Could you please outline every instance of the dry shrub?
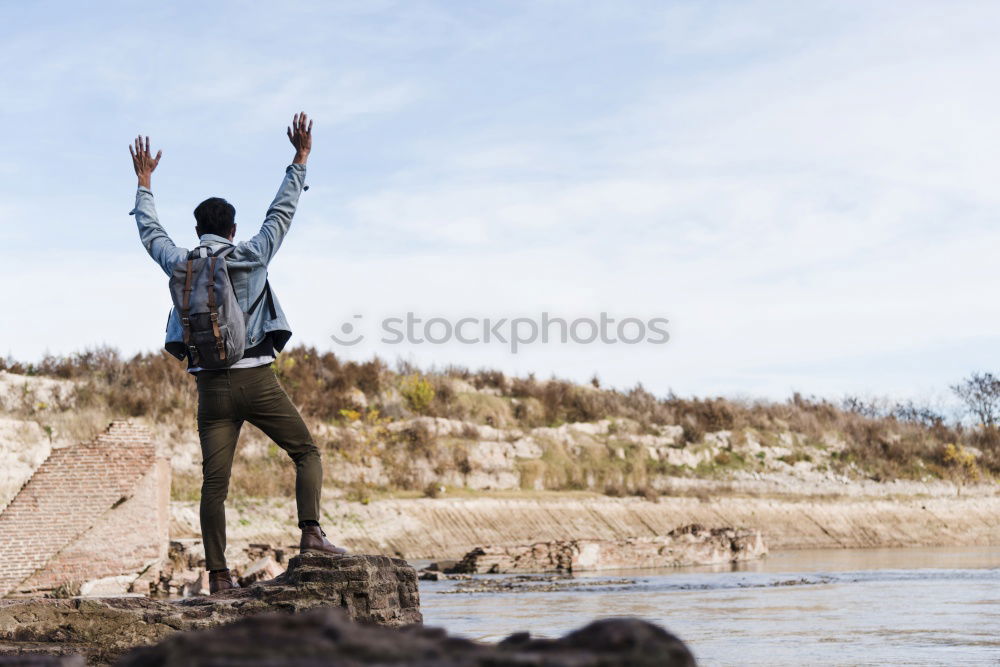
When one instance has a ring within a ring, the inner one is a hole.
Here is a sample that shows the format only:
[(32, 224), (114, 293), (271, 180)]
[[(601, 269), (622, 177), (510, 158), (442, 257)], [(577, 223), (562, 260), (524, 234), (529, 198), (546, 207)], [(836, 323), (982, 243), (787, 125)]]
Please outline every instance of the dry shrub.
[(526, 379), (515, 379), (511, 385), (511, 395), (520, 401), (534, 400), (541, 406), (544, 422), (553, 425), (570, 422), (588, 422), (620, 415), (624, 401), (621, 393), (585, 387), (556, 379), (540, 382), (530, 377)]
[[(472, 471), (472, 465), (470, 461), (467, 443), (459, 442), (453, 444), (451, 450), (451, 465), (453, 469), (464, 475), (469, 475)], [(439, 474), (444, 471), (440, 469)]]
[(683, 428), (682, 437), (683, 442), (690, 444), (695, 444), (701, 442), (705, 435), (705, 431), (697, 422), (694, 418), (689, 417), (685, 417), (682, 427)]
[(510, 393), (510, 387), (509, 381), (503, 372), (497, 370), (483, 369), (465, 378), (473, 384), (478, 389), (490, 388), (499, 390), (502, 393)]
[(638, 489), (635, 494), (650, 502), (659, 502), (660, 498), (660, 494), (652, 487), (647, 485)]
[(405, 445), (408, 455), (416, 457), (433, 458), (437, 450), (437, 439), (434, 432), (425, 421), (416, 421), (397, 433), (398, 441)]
[(351, 502), (357, 502), (367, 506), (372, 500), (374, 488), (362, 481), (350, 485), (345, 489), (344, 498)]
[(159, 422), (174, 421), (181, 415), (189, 416), (195, 411), (197, 400), (194, 379), (180, 362), (165, 352), (139, 354), (126, 361), (119, 358), (117, 352), (100, 349), (63, 358), (59, 364), (59, 376), (77, 380), (76, 401), (78, 407), (93, 407), (105, 409), (114, 416), (143, 417)]
[[(136, 417), (142, 416), (155, 421), (186, 419), (194, 412), (197, 400), (194, 379), (186, 372), (184, 364), (163, 351), (136, 355), (124, 361), (114, 349), (102, 347), (62, 357), (48, 356), (36, 365), (5, 361), (6, 368), (32, 374), (71, 379), (78, 382), (74, 400), (77, 407), (102, 406), (115, 416)], [(296, 347), (281, 353), (273, 367), (286, 391), (305, 414), (322, 419), (335, 419), (342, 409), (358, 408), (350, 396), (351, 389), (358, 389), (368, 397), (377, 397), (384, 386), (385, 366), (378, 358), (365, 362), (341, 362), (330, 352), (319, 354), (314, 348)]]
[(267, 456), (245, 457), (237, 455), (233, 465), (230, 484), (230, 495), (239, 498), (280, 498), (294, 497), (296, 467), (291, 459), (283, 451), (279, 450)]
[(996, 472), (1000, 472), (1000, 429), (994, 428), (985, 428), (983, 429), (978, 429), (972, 433), (968, 439), (969, 443), (978, 449), (982, 452), (982, 456), (979, 462), (980, 466), (985, 469)]
[[(294, 497), (295, 465), (282, 451), (280, 456), (247, 457), (237, 456), (234, 461), (229, 486), (229, 498)], [(201, 496), (202, 474), (197, 470), (173, 471), (171, 482), (171, 498), (175, 500), (188, 501), (199, 501)]]
[[(463, 392), (454, 394), (450, 402), (436, 407), (436, 414), (443, 417), (492, 426), (498, 428), (504, 428), (513, 425), (517, 420), (511, 408), (511, 400), (489, 394)], [(468, 437), (477, 437), (479, 433), (474, 433)]]
[[(779, 434), (790, 432), (807, 445), (822, 446), (831, 436), (846, 442), (846, 449), (834, 456), (833, 467), (859, 469), (875, 478), (916, 477), (947, 472), (939, 454), (948, 442), (982, 451), (977, 463), (986, 476), (1000, 472), (1000, 430), (987, 425), (975, 428), (949, 423), (938, 413), (924, 405), (848, 397), (840, 404), (798, 394), (783, 402), (704, 398), (657, 397), (639, 385), (626, 391), (555, 380), (538, 381), (534, 376), (511, 378), (499, 371), (449, 367), (444, 372), (423, 373), (404, 362), (395, 373), (377, 359), (365, 362), (342, 361), (333, 354), (301, 346), (282, 352), (274, 366), (280, 381), (307, 419), (343, 423), (345, 413), (364, 421), (364, 427), (323, 446), (356, 462), (367, 456), (379, 456), (401, 484), (410, 484), (406, 472), (414, 456), (425, 456), (439, 469), (462, 469), (468, 458), (437, 442), (418, 427), (393, 437), (384, 426), (388, 414), (397, 418), (419, 413), (505, 428), (523, 428), (607, 419), (635, 421), (637, 433), (655, 433), (661, 425), (682, 425), (684, 443), (700, 443), (709, 432), (754, 430), (765, 444), (777, 444)], [(14, 372), (70, 379), (76, 383), (72, 395), (54, 406), (46, 424), (57, 430), (67, 430), (55, 413), (89, 415), (87, 421), (127, 415), (192, 428), (197, 398), (194, 383), (182, 364), (162, 351), (125, 358), (106, 346), (63, 357), (48, 356), (33, 365), (8, 359), (0, 361), (0, 367)], [(629, 453), (625, 460), (589, 453), (574, 456), (550, 447), (541, 463), (522, 466), (522, 483), (531, 487), (542, 477), (547, 488), (610, 488), (613, 493), (633, 493), (645, 483), (644, 476), (671, 473), (643, 455)], [(246, 483), (257, 490), (286, 483), (266, 466), (241, 462), (243, 466), (262, 468), (261, 479)], [(459, 379), (476, 387), (478, 392), (455, 390)], [(184, 480), (178, 482), (178, 495), (191, 495)], [(291, 475), (293, 468), (282, 461), (281, 469)], [(479, 436), (470, 430), (461, 437), (473, 439)]]
[(546, 466), (545, 462), (537, 459), (526, 459), (518, 462), (518, 467), (520, 474), (520, 487), (524, 490), (533, 490), (540, 486), (545, 489), (544, 483)]
[(532, 397), (513, 398), (511, 402), (513, 410), (513, 419), (521, 426), (529, 429), (545, 425), (545, 409), (541, 402), (537, 399)]
[(333, 420), (340, 416), (340, 410), (359, 408), (351, 396), (351, 390), (357, 389), (370, 399), (377, 397), (385, 387), (387, 371), (384, 363), (378, 357), (366, 362), (340, 361), (332, 352), (318, 353), (313, 347), (296, 347), (281, 353), (274, 365), (279, 380), (297, 406), (306, 414), (323, 420)]
[(171, 499), (182, 501), (199, 501), (200, 495), (202, 480), (202, 475), (200, 472), (191, 470), (177, 471), (172, 472), (171, 481)]

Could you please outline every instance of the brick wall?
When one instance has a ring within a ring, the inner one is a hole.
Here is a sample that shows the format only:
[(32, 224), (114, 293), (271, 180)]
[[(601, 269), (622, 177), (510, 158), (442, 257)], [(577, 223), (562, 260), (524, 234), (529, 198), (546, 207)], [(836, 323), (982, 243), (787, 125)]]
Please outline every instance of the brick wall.
[(166, 555), (169, 515), (169, 467), (164, 459), (158, 459), (147, 429), (127, 422), (113, 422), (107, 431), (91, 442), (54, 450), (0, 516), (0, 597), (11, 592), (54, 588), (61, 584), (135, 572), (151, 562)]

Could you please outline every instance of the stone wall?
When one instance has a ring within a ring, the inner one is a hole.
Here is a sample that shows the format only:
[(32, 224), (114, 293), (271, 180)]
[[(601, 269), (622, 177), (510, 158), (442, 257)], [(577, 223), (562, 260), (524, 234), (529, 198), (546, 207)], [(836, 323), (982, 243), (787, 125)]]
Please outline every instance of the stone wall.
[(166, 461), (158, 457), (146, 428), (126, 422), (113, 422), (106, 431), (91, 442), (55, 449), (0, 515), (0, 596), (82, 583), (87, 580), (138, 572), (152, 562), (165, 557), (168, 543), (170, 472)]

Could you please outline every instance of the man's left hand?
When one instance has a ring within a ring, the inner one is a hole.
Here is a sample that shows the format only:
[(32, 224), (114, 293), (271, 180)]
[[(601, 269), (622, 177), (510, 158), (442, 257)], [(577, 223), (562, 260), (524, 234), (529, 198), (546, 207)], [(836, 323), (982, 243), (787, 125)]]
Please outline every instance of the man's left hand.
[(150, 188), (151, 184), (151, 175), (157, 166), (162, 154), (162, 150), (157, 152), (155, 158), (151, 157), (150, 148), (149, 137), (145, 136), (145, 143), (143, 143), (143, 137), (140, 135), (135, 139), (134, 144), (129, 146), (129, 150), (132, 157), (134, 169), (138, 179), (139, 186)]

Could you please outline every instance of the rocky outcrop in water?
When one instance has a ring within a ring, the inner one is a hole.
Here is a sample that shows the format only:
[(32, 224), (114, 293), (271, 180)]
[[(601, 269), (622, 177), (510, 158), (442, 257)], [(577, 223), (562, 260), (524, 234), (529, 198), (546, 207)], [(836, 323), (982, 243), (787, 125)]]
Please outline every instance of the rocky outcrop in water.
[(766, 555), (767, 551), (760, 531), (731, 528), (706, 528), (696, 523), (673, 530), (664, 536), (610, 540), (565, 540), (536, 543), (524, 546), (484, 546), (472, 550), (446, 572), (470, 574), (527, 572), (566, 572), (720, 564), (757, 559)]
[(318, 554), (304, 554), (290, 559), (288, 570), (273, 580), (255, 583), (246, 588), (222, 592), (212, 596), (168, 601), (137, 597), (82, 599), (18, 599), (0, 600), (0, 654), (86, 654), (91, 663), (106, 663), (130, 648), (159, 641), (178, 631), (205, 629), (249, 616), (270, 612), (296, 613), (319, 607), (338, 607), (349, 620), (388, 626), (403, 626), (422, 623), (416, 572), (403, 560), (381, 556), (330, 556)]
[(683, 642), (658, 626), (636, 619), (612, 619), (597, 621), (558, 639), (536, 639), (525, 633), (515, 634), (495, 645), (482, 644), (448, 635), (441, 629), (413, 627), (400, 630), (351, 624), (344, 614), (333, 610), (319, 610), (305, 614), (290, 616), (259, 616), (203, 632), (177, 634), (155, 646), (140, 648), (123, 657), (116, 667), (166, 667), (176, 665), (197, 665), (201, 667), (218, 667), (238, 665), (276, 665), (302, 667), (346, 666), (467, 667), (525, 667), (529, 665), (551, 667), (694, 667), (695, 661)]

